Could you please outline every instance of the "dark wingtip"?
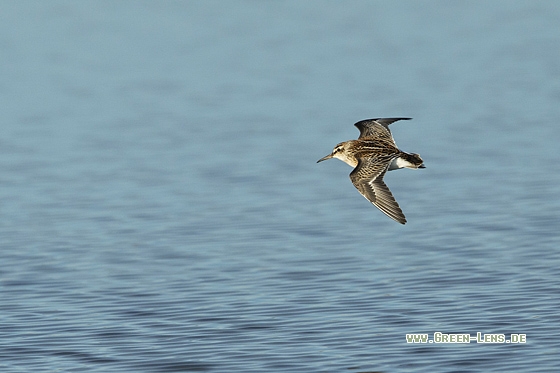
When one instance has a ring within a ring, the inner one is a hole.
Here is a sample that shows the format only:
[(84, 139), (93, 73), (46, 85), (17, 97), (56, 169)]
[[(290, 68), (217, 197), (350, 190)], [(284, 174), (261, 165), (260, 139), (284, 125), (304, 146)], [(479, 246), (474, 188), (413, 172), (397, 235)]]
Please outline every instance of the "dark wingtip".
[(397, 220), (397, 218), (393, 218), (395, 221), (403, 225), (405, 225), (407, 222), (406, 218), (403, 216), (401, 219), (400, 216)]
[(387, 118), (375, 118), (372, 120), (379, 121), (394, 121), (407, 120), (411, 120), (414, 118), (408, 117), (389, 117)]

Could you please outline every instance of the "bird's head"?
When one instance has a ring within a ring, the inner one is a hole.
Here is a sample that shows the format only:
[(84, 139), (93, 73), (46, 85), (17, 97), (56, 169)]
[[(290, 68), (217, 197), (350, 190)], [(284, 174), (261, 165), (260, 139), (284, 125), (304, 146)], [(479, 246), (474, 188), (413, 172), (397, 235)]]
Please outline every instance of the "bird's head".
[(344, 154), (345, 154), (345, 150), (348, 142), (343, 142), (336, 145), (333, 150), (330, 154), (318, 160), (317, 163), (321, 162), (325, 160), (333, 158), (337, 158), (342, 159)]

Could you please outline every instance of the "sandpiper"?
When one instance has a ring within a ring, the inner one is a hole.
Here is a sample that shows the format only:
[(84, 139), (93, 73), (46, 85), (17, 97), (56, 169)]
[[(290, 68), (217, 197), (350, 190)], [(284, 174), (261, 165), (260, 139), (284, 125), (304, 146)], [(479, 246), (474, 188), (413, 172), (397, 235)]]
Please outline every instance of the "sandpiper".
[(351, 181), (361, 194), (389, 217), (402, 224), (406, 224), (406, 219), (401, 209), (383, 179), (385, 172), (401, 168), (410, 168), (414, 169), (425, 168), (423, 161), (419, 154), (403, 152), (396, 145), (388, 126), (394, 122), (401, 120), (408, 120), (412, 118), (378, 118), (359, 121), (355, 125), (360, 131), (359, 139), (346, 141), (336, 145), (332, 153), (320, 159), (316, 163), (332, 158), (337, 158), (355, 168), (350, 174)]

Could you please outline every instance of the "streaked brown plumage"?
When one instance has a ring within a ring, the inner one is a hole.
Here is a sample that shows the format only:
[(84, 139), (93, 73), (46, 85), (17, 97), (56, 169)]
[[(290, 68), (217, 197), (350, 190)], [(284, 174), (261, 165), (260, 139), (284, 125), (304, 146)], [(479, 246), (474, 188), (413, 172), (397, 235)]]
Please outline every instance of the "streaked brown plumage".
[(358, 139), (340, 143), (334, 148), (332, 153), (320, 159), (316, 163), (332, 158), (337, 158), (355, 168), (350, 174), (351, 181), (361, 194), (384, 213), (401, 224), (406, 224), (406, 218), (383, 179), (386, 172), (392, 170), (402, 168), (410, 168), (414, 169), (425, 168), (422, 158), (418, 154), (403, 152), (397, 146), (388, 127), (392, 123), (399, 120), (408, 120), (412, 118), (378, 118), (359, 121), (354, 125), (361, 131)]

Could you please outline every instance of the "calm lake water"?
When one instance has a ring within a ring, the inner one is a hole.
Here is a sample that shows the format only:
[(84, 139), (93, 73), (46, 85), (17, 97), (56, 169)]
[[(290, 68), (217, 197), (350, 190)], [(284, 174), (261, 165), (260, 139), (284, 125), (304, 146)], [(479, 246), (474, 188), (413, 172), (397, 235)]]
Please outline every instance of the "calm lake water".
[[(3, 104), (0, 137), (0, 368), (1, 372), (491, 372), (511, 371), (552, 372), (560, 368), (560, 125), (560, 3), (551, 1), (371, 1), (333, 2), (295, 1), (4, 1), (0, 3), (0, 93)], [(427, 169), (391, 171), (385, 179), (409, 220), (405, 227), (391, 220), (360, 196), (347, 177), (351, 169), (338, 160), (315, 164), (339, 142), (356, 138), (358, 119), (408, 115), (415, 120), (393, 124), (394, 138), (403, 150), (422, 154)], [(439, 333), (526, 335), (526, 343), (407, 344), (406, 333)]]

